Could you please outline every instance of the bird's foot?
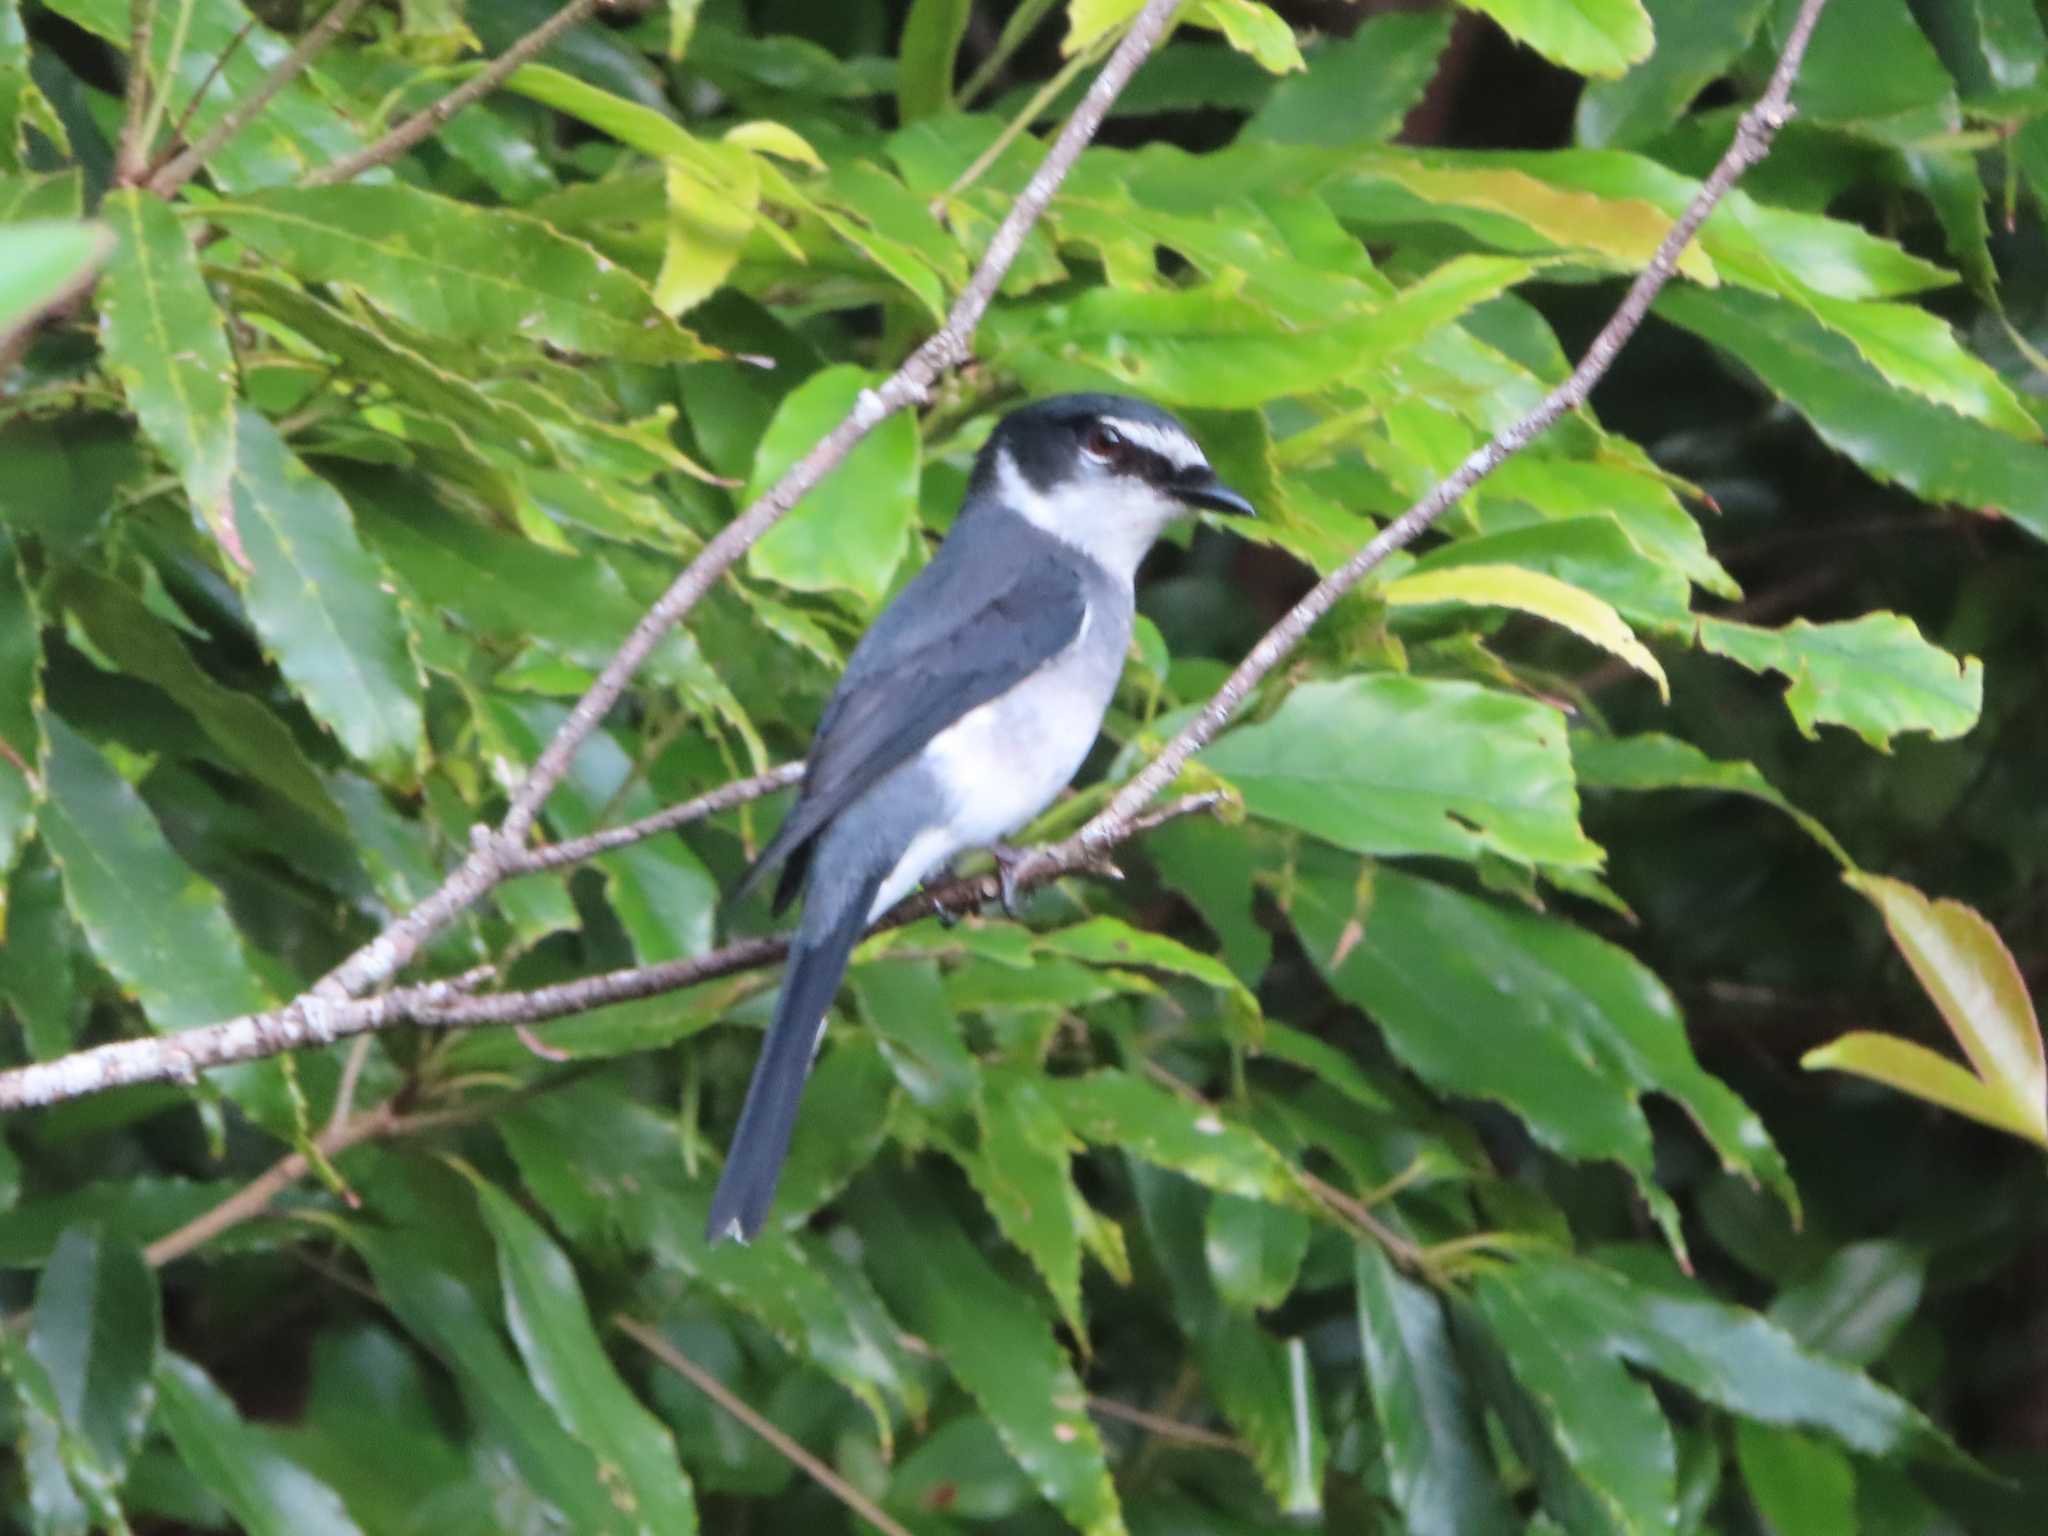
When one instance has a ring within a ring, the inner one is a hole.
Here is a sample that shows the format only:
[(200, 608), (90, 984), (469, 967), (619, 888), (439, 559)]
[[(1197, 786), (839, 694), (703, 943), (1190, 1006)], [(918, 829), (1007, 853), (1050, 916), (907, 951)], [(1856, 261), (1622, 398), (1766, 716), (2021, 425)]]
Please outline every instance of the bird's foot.
[(990, 845), (988, 850), (995, 861), (1001, 904), (1006, 914), (1013, 919), (1021, 919), (1020, 900), (1022, 893), (1018, 886), (1016, 869), (1028, 856), (1029, 852), (1006, 843), (999, 842)]
[(930, 901), (932, 912), (944, 929), (950, 930), (958, 924), (964, 913), (947, 904), (939, 895), (940, 888), (953, 878), (950, 866), (935, 872), (933, 877), (923, 882), (920, 887), (921, 893)]

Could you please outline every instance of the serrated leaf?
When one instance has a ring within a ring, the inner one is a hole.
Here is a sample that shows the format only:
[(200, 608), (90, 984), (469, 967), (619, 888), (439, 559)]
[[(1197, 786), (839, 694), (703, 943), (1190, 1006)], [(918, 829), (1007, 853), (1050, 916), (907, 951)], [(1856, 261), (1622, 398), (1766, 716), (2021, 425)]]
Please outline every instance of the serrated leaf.
[(1257, 999), (1224, 963), (1162, 935), (1139, 929), (1116, 917), (1100, 916), (1069, 927), (1033, 936), (1033, 947), (1037, 952), (1082, 960), (1095, 965), (1149, 968), (1185, 976), (1223, 993), (1236, 1025), (1255, 1036), (1263, 1023)]
[(204, 672), (193, 659), (182, 638), (121, 585), (81, 568), (67, 573), (56, 595), (67, 617), (79, 624), (95, 648), (121, 669), (160, 688), (193, 716), (221, 756), (258, 782), (268, 786), (320, 822), (339, 829), (345, 822), (333, 799), (282, 720), (247, 693), (228, 688)]
[(1082, 1239), (1079, 1196), (1071, 1180), (1072, 1137), (1056, 1109), (1045, 1099), (1038, 1071), (998, 1064), (982, 1071), (978, 1113), (981, 1137), (975, 1149), (955, 1154), (1006, 1238), (1033, 1263), (1059, 1308), (1061, 1316), (1078, 1339), (1088, 1338), (1080, 1290)]
[(1289, 913), (1312, 960), (1339, 995), (1367, 1010), (1401, 1060), (1440, 1090), (1499, 1102), (1523, 1119), (1540, 1141), (1570, 1158), (1616, 1161), (1628, 1170), (1670, 1240), (1679, 1243), (1677, 1212), (1657, 1182), (1641, 1095), (1662, 1093), (1682, 1105), (1728, 1169), (1796, 1203), (1784, 1162), (1755, 1114), (1694, 1059), (1676, 1004), (1658, 981), (1629, 954), (1566, 922), (1475, 898), (1381, 865), (1362, 879), (1354, 862), (1325, 854), (1299, 869)]
[(1712, 294), (1673, 286), (1659, 296), (1658, 312), (1735, 356), (1776, 395), (1802, 414), (1826, 443), (1879, 480), (1898, 484), (1931, 503), (1952, 502), (2014, 519), (2039, 538), (2048, 539), (2048, 450), (1889, 387), (1848, 341), (1793, 304), (1727, 289)]
[(1217, 30), (1235, 51), (1248, 55), (1269, 73), (1282, 74), (1304, 70), (1306, 66), (1290, 24), (1269, 6), (1257, 0), (1197, 0), (1183, 12), (1189, 22)]
[(479, 207), (406, 186), (357, 184), (309, 189), (276, 189), (208, 205), (206, 216), (304, 281), (335, 284), (355, 291), (426, 335), (456, 341), (549, 343), (568, 351), (653, 363), (695, 361), (714, 353), (655, 306), (652, 292), (637, 277), (541, 221), (510, 210)]
[(1279, 1152), (1249, 1128), (1225, 1120), (1215, 1109), (1179, 1096), (1146, 1080), (1107, 1068), (1076, 1077), (1047, 1080), (1044, 1091), (1076, 1136), (1089, 1143), (1120, 1147), (1136, 1157), (1218, 1191), (1306, 1207), (1309, 1199), (1296, 1173)]
[(1586, 75), (1617, 76), (1650, 54), (1653, 37), (1651, 21), (1640, 0), (1464, 0), (1471, 7), (1491, 16), (1508, 34), (1564, 67)]
[(104, 226), (80, 222), (39, 220), (9, 224), (0, 230), (0, 337), (32, 318), (84, 280), (113, 244), (112, 236)]
[(334, 1491), (273, 1446), (263, 1431), (244, 1422), (233, 1404), (199, 1366), (177, 1354), (166, 1354), (158, 1370), (159, 1418), (188, 1471), (231, 1511), (239, 1528), (252, 1536), (360, 1536), (360, 1530)]
[(1827, 328), (1848, 340), (1865, 362), (1893, 385), (2031, 444), (2041, 444), (2042, 429), (1999, 374), (1964, 346), (1946, 321), (1915, 305), (1839, 298), (1813, 292), (1800, 300)]
[[(0, 527), (0, 871), (11, 868), (33, 825), (35, 800), (40, 787), (36, 770), (43, 749), (37, 713), (43, 704), (41, 618), (12, 533)], [(0, 935), (5, 933), (6, 904), (0, 900)]]
[[(72, 958), (84, 942), (65, 907), (62, 881), (46, 850), (38, 844), (15, 866), (8, 881), (5, 895), (6, 943), (0, 945), (0, 996), (15, 1013), (29, 1057), (42, 1062), (65, 1054), (73, 1047), (82, 1020)], [(0, 777), (12, 771), (0, 766)]]
[(60, 118), (31, 78), (30, 41), (21, 20), (18, 0), (0, 0), (0, 171), (10, 172), (22, 169), (27, 127), (34, 126), (52, 139), (59, 150), (68, 153), (70, 147)]
[(1517, 1529), (1484, 1436), (1479, 1414), (1452, 1343), (1442, 1302), (1425, 1287), (1400, 1275), (1379, 1247), (1361, 1242), (1355, 1249), (1356, 1292), (1363, 1359), (1393, 1500), (1411, 1536), (1507, 1536)]
[(1982, 707), (1983, 669), (1978, 658), (1957, 658), (1926, 641), (1909, 618), (1879, 611), (1851, 621), (1817, 624), (1798, 619), (1775, 631), (1710, 617), (1698, 620), (1700, 646), (1754, 671), (1774, 670), (1791, 680), (1784, 699), (1803, 735), (1814, 736), (1819, 722), (1845, 725), (1878, 750), (1888, 750), (1891, 737), (1914, 730), (1944, 741), (1965, 734), (1975, 725)]
[(1359, 853), (1432, 855), (1472, 859), (1489, 852), (1522, 863), (1594, 868), (1602, 855), (1579, 829), (1576, 798), (1562, 718), (1552, 707), (1459, 681), (1373, 675), (1303, 685), (1290, 694), (1270, 719), (1231, 731), (1205, 750), (1199, 760), (1241, 790), (1250, 814), (1287, 824)]
[(1669, 700), (1669, 684), (1659, 663), (1611, 606), (1592, 594), (1549, 575), (1508, 565), (1464, 564), (1430, 571), (1416, 572), (1387, 584), (1382, 593), (1390, 608), (1448, 602), (1515, 608), (1560, 625), (1621, 659), (1656, 683), (1661, 698)]
[(1499, 532), (1457, 539), (1419, 558), (1412, 569), (1414, 575), (1475, 565), (1509, 565), (1545, 574), (1598, 597), (1634, 622), (1663, 629), (1678, 629), (1689, 621), (1689, 584), (1684, 569), (1640, 548), (1615, 518), (1605, 516), (1567, 518)]
[(1086, 1394), (1038, 1306), (990, 1267), (951, 1218), (937, 1194), (912, 1176), (886, 1191), (863, 1190), (854, 1207), (867, 1268), (905, 1326), (929, 1342), (994, 1425), (997, 1434), (1035, 1486), (1085, 1536), (1123, 1536), (1125, 1526), (1098, 1431), (1086, 1412)]
[(106, 196), (99, 211), (116, 238), (99, 291), (101, 345), (145, 434), (178, 471), (193, 508), (219, 540), (234, 566), (245, 564), (228, 497), (236, 454), (235, 369), (222, 319), (205, 284), (187, 231), (166, 203), (144, 191), (123, 188)]
[(42, 832), (64, 877), (68, 904), (98, 958), (138, 1001), (153, 1027), (173, 1032), (259, 1010), (268, 1005), (219, 890), (186, 864), (172, 848), (143, 800), (94, 747), (56, 716), (45, 714), (42, 770), (47, 793), (41, 816)]
[[(917, 511), (920, 452), (916, 421), (901, 411), (875, 427), (833, 472), (755, 543), (748, 557), (751, 574), (800, 591), (851, 589), (870, 607), (879, 603), (900, 560)], [(743, 504), (756, 500), (851, 411), (860, 395), (880, 382), (880, 378), (852, 365), (835, 365), (812, 375), (782, 401), (758, 445)]]
[(698, 1528), (690, 1477), (678, 1461), (673, 1437), (621, 1381), (599, 1341), (569, 1260), (532, 1219), (494, 1185), (478, 1181), (479, 1206), (497, 1244), (508, 1326), (539, 1392), (569, 1430), (598, 1456), (607, 1488), (634, 1529), (662, 1536), (687, 1536)]
[(401, 782), (410, 778), (423, 741), (421, 681), (407, 646), (397, 607), (381, 570), (360, 544), (351, 512), (338, 494), (300, 462), (266, 420), (247, 408), (240, 413), (234, 481), (235, 517), (248, 557), (245, 599), (256, 630), (299, 695), (351, 755)]
[(47, 1371), (26, 1346), (25, 1335), (15, 1328), (0, 1330), (0, 1373), (11, 1385), (16, 1423), (16, 1449), (34, 1536), (86, 1536), (95, 1523), (125, 1532), (111, 1479), (98, 1464), (91, 1447), (65, 1424), (63, 1408)]
[(1749, 44), (1763, 16), (1769, 0), (1727, 0), (1704, 6), (1689, 0), (1643, 0), (1654, 26), (1655, 50), (1617, 79), (1589, 81), (1579, 97), (1574, 122), (1576, 141), (1591, 147), (1632, 145), (1652, 138), (1675, 123), (1705, 87), (1724, 74)]

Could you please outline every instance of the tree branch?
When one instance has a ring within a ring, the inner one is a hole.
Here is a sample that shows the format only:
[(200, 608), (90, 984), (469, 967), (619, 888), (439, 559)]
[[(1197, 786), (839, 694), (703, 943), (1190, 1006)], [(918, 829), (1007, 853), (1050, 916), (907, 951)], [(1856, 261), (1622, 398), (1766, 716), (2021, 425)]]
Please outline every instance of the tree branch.
[(569, 840), (522, 849), (504, 856), (504, 876), (509, 878), (566, 866), (667, 832), (774, 793), (801, 781), (806, 766), (801, 761), (785, 764), (746, 779), (735, 781), (636, 821)]
[[(618, 1003), (668, 994), (704, 982), (773, 965), (788, 954), (787, 935), (735, 940), (705, 955), (593, 975), (526, 991), (476, 995), (472, 989), (489, 975), (488, 968), (356, 999), (303, 995), (284, 1007), (174, 1034), (119, 1041), (0, 1073), (0, 1114), (145, 1083), (195, 1081), (199, 1073), (216, 1067), (316, 1047), (406, 1024), (439, 1029), (532, 1025)], [(869, 928), (870, 934), (901, 927), (936, 912), (975, 909), (1000, 899), (1000, 885), (994, 873), (950, 881), (907, 899)], [(1069, 874), (1099, 872), (1106, 868), (1106, 844), (1039, 866), (1018, 888), (1036, 888)], [(1196, 794), (1132, 820), (1117, 841), (1186, 815), (1213, 809), (1219, 795)]]
[(344, 183), (374, 167), (387, 165), (440, 128), (469, 105), (497, 88), (513, 71), (547, 47), (559, 34), (589, 18), (596, 10), (600, 0), (574, 0), (518, 41), (467, 81), (401, 123), (362, 150), (302, 177), (298, 185), (310, 188)]
[(244, 128), (286, 86), (296, 79), (350, 22), (366, 0), (335, 0), (324, 15), (245, 99), (235, 104), (199, 141), (177, 155), (148, 178), (149, 191), (168, 198), (196, 173), (206, 160)]
[(148, 148), (142, 141), (149, 94), (149, 57), (153, 44), (154, 0), (131, 0), (129, 66), (125, 87), (123, 120), (116, 157), (115, 180), (117, 185), (134, 185), (145, 175), (148, 158)]

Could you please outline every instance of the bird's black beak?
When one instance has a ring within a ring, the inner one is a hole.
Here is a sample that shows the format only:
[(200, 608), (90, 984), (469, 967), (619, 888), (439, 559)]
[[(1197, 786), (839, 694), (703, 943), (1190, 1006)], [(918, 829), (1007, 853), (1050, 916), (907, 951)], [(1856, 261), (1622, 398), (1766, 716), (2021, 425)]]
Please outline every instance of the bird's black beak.
[(1231, 515), (1253, 517), (1257, 515), (1253, 503), (1212, 475), (1202, 481), (1180, 487), (1178, 493), (1182, 501), (1189, 506)]

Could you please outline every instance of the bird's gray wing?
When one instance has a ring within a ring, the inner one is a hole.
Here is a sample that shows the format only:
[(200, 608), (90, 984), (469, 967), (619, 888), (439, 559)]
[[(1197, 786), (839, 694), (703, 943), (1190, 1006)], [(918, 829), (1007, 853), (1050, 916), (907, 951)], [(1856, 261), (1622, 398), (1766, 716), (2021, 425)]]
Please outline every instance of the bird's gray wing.
[(778, 862), (789, 861), (773, 903), (778, 913), (793, 898), (803, 879), (810, 841), (849, 805), (969, 711), (1003, 695), (1075, 641), (1087, 613), (1080, 575), (1064, 560), (1039, 558), (1013, 567), (1007, 580), (976, 607), (960, 606), (956, 623), (920, 625), (916, 634), (882, 631), (879, 646), (860, 646), (824, 715), (810, 750), (799, 801), (735, 891), (736, 901)]

